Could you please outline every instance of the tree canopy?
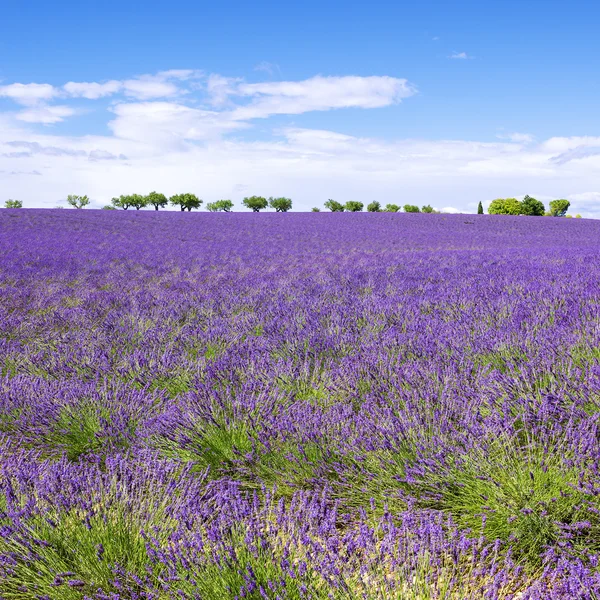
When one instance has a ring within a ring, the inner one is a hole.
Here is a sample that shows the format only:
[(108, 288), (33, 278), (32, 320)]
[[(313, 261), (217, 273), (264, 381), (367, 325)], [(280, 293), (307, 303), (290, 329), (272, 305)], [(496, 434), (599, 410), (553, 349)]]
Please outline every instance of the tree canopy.
[(503, 199), (499, 198), (492, 201), (488, 209), (488, 214), (494, 214), (517, 215), (521, 214), (521, 203), (515, 198), (509, 198)]
[(88, 205), (89, 205), (90, 201), (87, 195), (79, 196), (81, 195), (71, 195), (71, 194), (67, 196), (67, 203), (77, 209), (81, 209)]
[(419, 213), (420, 211), (419, 207), (415, 205), (406, 204), (403, 208), (405, 212), (410, 213)]
[(208, 203), (206, 206), (207, 210), (211, 212), (231, 212), (233, 206), (233, 202), (228, 199), (222, 199), (211, 203)]
[(199, 209), (203, 201), (195, 195), (191, 193), (184, 193), (171, 196), (169, 200), (170, 204), (174, 206), (179, 206), (181, 211), (196, 209)]
[(23, 201), (10, 199), (5, 201), (5, 208), (23, 208), (23, 203), (21, 202)]
[(421, 212), (426, 213), (431, 213), (435, 212), (432, 206), (430, 205), (425, 205), (421, 208)]
[(168, 199), (164, 194), (153, 191), (146, 196), (146, 205), (153, 205), (155, 210), (159, 210), (159, 208), (164, 207), (168, 205)]
[(258, 212), (268, 207), (268, 201), (265, 197), (257, 196), (250, 196), (243, 199), (242, 203), (246, 208), (250, 209), (254, 212)]
[(544, 204), (540, 201), (526, 194), (521, 204), (521, 214), (529, 216), (544, 216), (545, 212), (545, 208)]
[(275, 198), (271, 196), (268, 201), (271, 208), (275, 209), (276, 212), (288, 212), (292, 207), (292, 201), (290, 198), (282, 197)]
[(328, 199), (325, 203), (325, 208), (326, 208), (332, 212), (344, 212), (345, 208), (342, 204), (332, 199)]
[(387, 212), (399, 212), (400, 210), (400, 206), (395, 204), (391, 204), (389, 203), (385, 206), (384, 211)]
[(570, 206), (570, 201), (563, 199), (558, 199), (550, 202), (549, 204), (550, 210), (550, 214), (555, 217), (564, 217), (566, 214)]
[(138, 194), (134, 194), (130, 196), (130, 205), (137, 210), (141, 210), (140, 209), (145, 207), (148, 203), (148, 197)]
[(347, 212), (358, 212), (362, 211), (364, 206), (362, 202), (356, 201), (347, 201), (344, 207)]
[(368, 203), (367, 210), (369, 212), (381, 212), (381, 206), (379, 202), (378, 201), (374, 201), (369, 204)]
[(116, 208), (121, 208), (119, 209), (127, 210), (131, 205), (131, 195), (122, 195), (118, 197), (113, 197), (111, 200), (111, 204)]

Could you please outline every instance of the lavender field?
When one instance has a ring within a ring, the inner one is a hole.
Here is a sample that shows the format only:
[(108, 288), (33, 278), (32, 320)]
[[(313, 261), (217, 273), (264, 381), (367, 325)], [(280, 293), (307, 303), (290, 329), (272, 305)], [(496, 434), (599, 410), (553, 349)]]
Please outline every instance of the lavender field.
[(2, 600), (267, 599), (567, 599), (600, 598), (600, 221), (498, 216), (382, 214), (200, 214), (92, 211), (2, 210), (0, 214), (0, 594)]

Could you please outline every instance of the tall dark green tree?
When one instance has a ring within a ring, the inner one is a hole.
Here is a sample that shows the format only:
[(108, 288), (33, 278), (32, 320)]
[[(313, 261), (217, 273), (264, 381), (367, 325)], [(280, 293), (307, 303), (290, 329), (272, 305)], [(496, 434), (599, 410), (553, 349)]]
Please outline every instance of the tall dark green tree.
[(545, 212), (544, 204), (540, 201), (526, 194), (521, 204), (521, 214), (529, 216), (544, 216)]
[(477, 210), (477, 214), (484, 214), (483, 206), (481, 201), (479, 201)]

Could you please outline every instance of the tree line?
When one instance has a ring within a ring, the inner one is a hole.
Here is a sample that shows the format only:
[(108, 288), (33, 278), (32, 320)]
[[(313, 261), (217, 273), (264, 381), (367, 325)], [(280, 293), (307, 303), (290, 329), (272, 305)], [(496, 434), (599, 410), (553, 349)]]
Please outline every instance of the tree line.
[[(549, 209), (547, 210), (542, 202), (526, 194), (524, 198), (521, 202), (515, 198), (499, 198), (492, 201), (488, 209), (488, 214), (524, 215), (529, 216), (542, 216), (565, 217), (570, 206), (570, 202), (565, 199), (557, 199), (549, 202)], [(479, 202), (478, 209), (478, 214), (483, 214), (483, 207), (481, 202)], [(579, 214), (575, 218), (582, 218)]]
[[(111, 203), (102, 208), (106, 210), (124, 209), (133, 208), (138, 210), (152, 206), (156, 211), (169, 205), (179, 207), (181, 211), (189, 211), (199, 209), (204, 201), (191, 193), (176, 194), (168, 198), (164, 194), (154, 191), (146, 195), (137, 194), (125, 195), (112, 198)], [(571, 203), (565, 199), (551, 200), (547, 211), (542, 202), (526, 194), (522, 202), (514, 198), (499, 198), (492, 201), (488, 209), (489, 214), (568, 217), (567, 212)], [(249, 196), (242, 199), (242, 205), (255, 213), (270, 207), (277, 212), (289, 212), (292, 208), (292, 199), (285, 197), (275, 197)], [(389, 202), (384, 208), (377, 200), (367, 204), (367, 212), (398, 212), (402, 210), (407, 213), (440, 213), (430, 205), (419, 206), (406, 203), (403, 207)], [(344, 204), (329, 198), (324, 204), (325, 208), (332, 212), (362, 212), (365, 204), (358, 201), (348, 201)], [(232, 212), (234, 204), (229, 198), (206, 203), (206, 209), (211, 212)], [(82, 209), (89, 205), (90, 201), (87, 195), (68, 195), (66, 199), (67, 204), (77, 209)], [(5, 208), (23, 208), (23, 201), (10, 199), (5, 202)], [(485, 214), (481, 200), (478, 205), (477, 214)], [(320, 208), (314, 207), (311, 212), (321, 212)], [(575, 218), (582, 218), (578, 213)]]

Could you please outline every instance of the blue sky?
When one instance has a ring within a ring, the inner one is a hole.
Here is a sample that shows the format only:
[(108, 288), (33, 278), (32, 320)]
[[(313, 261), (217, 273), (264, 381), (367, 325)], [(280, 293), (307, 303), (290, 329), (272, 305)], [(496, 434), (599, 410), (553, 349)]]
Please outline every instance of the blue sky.
[(0, 182), (6, 196), (21, 198), (27, 206), (57, 206), (67, 193), (87, 193), (99, 207), (114, 195), (160, 189), (167, 194), (190, 190), (209, 201), (227, 196), (237, 202), (249, 194), (292, 196), (299, 211), (321, 204), (328, 198), (427, 203), (450, 210), (472, 211), (479, 200), (528, 194), (544, 199), (568, 196), (578, 213), (600, 217), (600, 118), (598, 113), (600, 45), (596, 34), (600, 8), (592, 1), (380, 2), (170, 2), (8, 2), (3, 4), (0, 26)]

